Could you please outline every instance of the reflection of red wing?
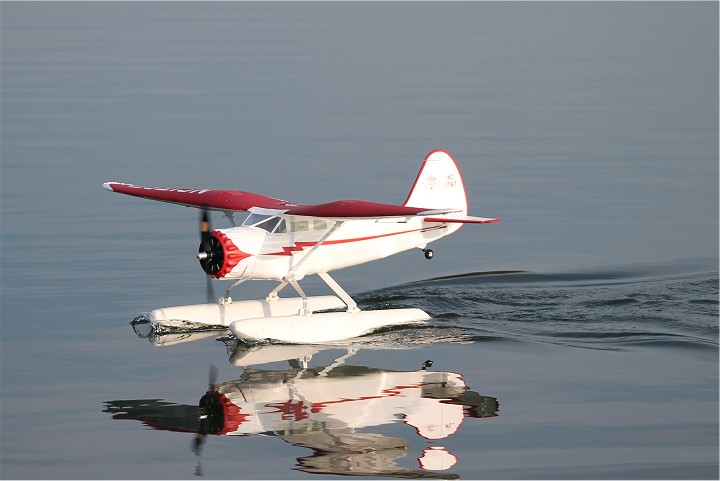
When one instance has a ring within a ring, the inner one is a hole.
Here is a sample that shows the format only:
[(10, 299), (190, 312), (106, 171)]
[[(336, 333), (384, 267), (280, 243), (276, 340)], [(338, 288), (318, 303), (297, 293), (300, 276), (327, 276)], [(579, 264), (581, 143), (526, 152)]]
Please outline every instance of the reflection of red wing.
[(142, 187), (123, 183), (110, 182), (103, 184), (104, 189), (133, 196), (194, 207), (226, 211), (247, 211), (253, 207), (285, 210), (294, 204), (273, 198), (248, 192), (228, 190)]

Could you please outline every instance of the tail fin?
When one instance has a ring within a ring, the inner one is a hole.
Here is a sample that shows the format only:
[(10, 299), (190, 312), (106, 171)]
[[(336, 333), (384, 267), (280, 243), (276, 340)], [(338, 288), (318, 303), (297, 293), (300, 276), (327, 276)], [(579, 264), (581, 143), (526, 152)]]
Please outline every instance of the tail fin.
[(464, 186), (460, 172), (453, 158), (446, 152), (442, 150), (434, 150), (427, 155), (404, 205), (410, 207), (417, 207), (431, 209), (460, 209), (460, 215), (467, 215), (467, 200)]

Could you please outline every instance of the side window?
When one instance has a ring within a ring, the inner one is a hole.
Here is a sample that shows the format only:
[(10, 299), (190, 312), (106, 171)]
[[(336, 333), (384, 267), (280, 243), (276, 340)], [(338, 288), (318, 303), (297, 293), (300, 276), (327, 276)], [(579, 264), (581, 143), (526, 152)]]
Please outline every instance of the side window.
[(287, 232), (286, 222), (283, 218), (277, 225), (273, 233), (278, 234)]
[(308, 226), (308, 221), (295, 221), (290, 224), (291, 228), (290, 226), (291, 231), (296, 232), (308, 231), (309, 227)]
[(323, 220), (313, 220), (313, 230), (326, 230), (327, 228), (327, 221)]

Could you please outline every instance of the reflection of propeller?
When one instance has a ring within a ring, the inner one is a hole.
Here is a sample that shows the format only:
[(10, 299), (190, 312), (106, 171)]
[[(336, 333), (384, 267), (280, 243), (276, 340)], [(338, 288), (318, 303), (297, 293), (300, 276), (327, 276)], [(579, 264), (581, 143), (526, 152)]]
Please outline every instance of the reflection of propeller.
[(209, 385), (208, 390), (211, 391), (215, 388), (216, 383), (218, 374), (218, 367), (212, 364), (209, 365), (209, 370), (208, 383)]
[(207, 209), (203, 209), (201, 213), (200, 224), (200, 242), (199, 251), (197, 256), (204, 271), (208, 274), (206, 287), (207, 303), (209, 304), (215, 302), (215, 296), (210, 274), (218, 272), (222, 268), (224, 255), (223, 249), (218, 240), (211, 235), (212, 230), (209, 213)]
[(193, 450), (195, 454), (199, 456), (202, 445), (208, 433), (219, 432), (217, 421), (223, 422), (222, 407), (216, 397), (215, 389), (218, 373), (218, 367), (210, 363), (208, 377), (208, 389), (204, 396), (200, 399), (198, 410), (199, 429), (193, 441)]

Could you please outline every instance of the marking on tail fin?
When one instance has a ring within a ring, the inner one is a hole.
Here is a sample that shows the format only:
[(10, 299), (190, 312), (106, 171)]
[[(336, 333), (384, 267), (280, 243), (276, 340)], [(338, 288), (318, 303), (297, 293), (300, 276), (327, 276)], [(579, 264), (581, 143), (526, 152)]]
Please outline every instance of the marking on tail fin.
[(440, 183), (432, 174), (427, 178), (425, 184), (432, 190)]

